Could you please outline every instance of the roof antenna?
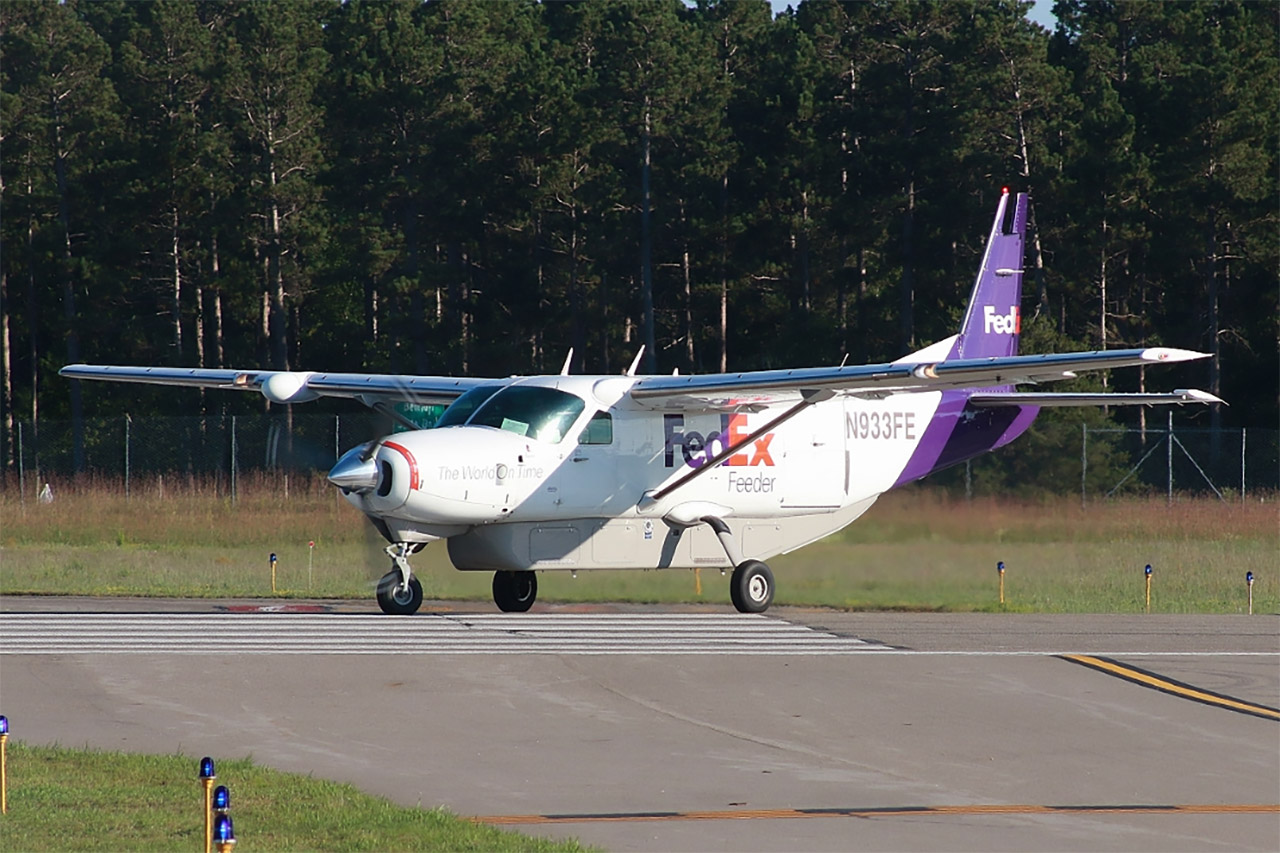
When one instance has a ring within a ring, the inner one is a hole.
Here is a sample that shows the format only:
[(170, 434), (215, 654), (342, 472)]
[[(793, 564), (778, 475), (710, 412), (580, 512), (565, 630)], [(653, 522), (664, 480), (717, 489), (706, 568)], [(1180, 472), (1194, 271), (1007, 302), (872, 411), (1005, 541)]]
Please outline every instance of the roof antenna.
[(559, 375), (564, 376), (569, 376), (570, 367), (574, 352), (573, 348), (570, 347)]
[(633, 377), (635, 375), (641, 360), (645, 351), (645, 346), (642, 344), (639, 349), (629, 368), (626, 371), (624, 375)]

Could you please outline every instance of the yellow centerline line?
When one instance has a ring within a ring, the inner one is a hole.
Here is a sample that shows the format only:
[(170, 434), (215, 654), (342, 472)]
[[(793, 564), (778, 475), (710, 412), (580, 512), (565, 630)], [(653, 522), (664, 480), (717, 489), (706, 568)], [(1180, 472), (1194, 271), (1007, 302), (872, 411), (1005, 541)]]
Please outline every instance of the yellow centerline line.
[(1166, 692), (1201, 702), (1280, 721), (1280, 710), (1204, 691), (1116, 662), (1087, 655), (1073, 654), (1063, 654), (1061, 658)]
[(473, 822), (493, 825), (730, 820), (841, 818), (876, 818), (933, 815), (968, 816), (972, 815), (1117, 814), (1280, 814), (1279, 804), (1086, 805), (977, 804), (973, 805), (908, 806), (864, 809), (852, 808), (716, 810), (712, 811), (570, 814), (538, 814), (475, 816), (470, 818)]

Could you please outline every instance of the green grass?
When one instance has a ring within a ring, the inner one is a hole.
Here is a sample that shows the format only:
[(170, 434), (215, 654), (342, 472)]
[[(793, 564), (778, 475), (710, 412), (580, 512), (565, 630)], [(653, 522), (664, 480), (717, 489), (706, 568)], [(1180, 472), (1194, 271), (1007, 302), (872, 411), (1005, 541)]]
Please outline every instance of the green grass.
[[(0, 818), (0, 849), (16, 851), (128, 850), (139, 851), (201, 850), (203, 843), (203, 791), (195, 778), (197, 758), (133, 754), (8, 744), (9, 813)], [(470, 822), (440, 809), (404, 808), (364, 794), (347, 785), (271, 770), (242, 759), (217, 761), (218, 783), (228, 786), (238, 850), (245, 851), (580, 851), (586, 849), (576, 842), (539, 839)]]
[[(1275, 555), (1280, 552), (1280, 504), (1272, 496), (1242, 504), (1186, 498), (1168, 506), (1164, 499), (1097, 502), (1083, 509), (1075, 498), (1033, 503), (990, 500), (963, 501), (920, 488), (890, 493), (848, 529), (820, 542), (770, 561), (779, 582), (776, 603), (860, 609), (1069, 612), (1135, 612), (1144, 608), (1144, 565), (1153, 564), (1152, 611), (1234, 613), (1247, 609), (1245, 572), (1254, 572), (1254, 612), (1280, 611), (1280, 580)], [(243, 488), (237, 503), (199, 489), (136, 490), (129, 499), (108, 489), (62, 487), (53, 505), (19, 504), (11, 491), (0, 500), (0, 593), (223, 597), (271, 597), (270, 553), (277, 553), (277, 597), (367, 598), (389, 563), (365, 519), (317, 479), (294, 483), (289, 499), (268, 484)], [(697, 578), (689, 571), (541, 573), (541, 601), (728, 602), (727, 582), (716, 569), (703, 569)], [(433, 545), (412, 559), (428, 599), (489, 599), (491, 574), (454, 571), (443, 546)], [(1006, 562), (1006, 605), (998, 604), (996, 561)]]

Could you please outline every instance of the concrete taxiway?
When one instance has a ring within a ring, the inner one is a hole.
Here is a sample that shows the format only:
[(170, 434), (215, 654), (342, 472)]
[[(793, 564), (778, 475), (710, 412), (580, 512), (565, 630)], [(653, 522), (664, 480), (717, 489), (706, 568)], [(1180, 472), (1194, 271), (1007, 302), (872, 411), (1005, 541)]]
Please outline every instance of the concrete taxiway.
[[(0, 598), (0, 706), (21, 741), (193, 755), (250, 756), (269, 766), (347, 781), (406, 805), (442, 806), (531, 833), (572, 837), (613, 850), (1280, 850), (1280, 616), (1069, 616), (970, 614), (864, 614), (776, 607), (767, 618), (735, 620), (726, 608), (676, 608), (690, 619), (674, 630), (666, 608), (536, 606), (537, 624), (496, 616), (490, 604), (449, 604), (400, 622), (470, 639), (451, 652), (404, 651), (421, 638), (413, 631), (381, 638), (365, 604), (318, 603), (319, 614), (242, 614), (263, 602), (170, 602)], [(314, 654), (281, 638), (300, 632), (353, 637)], [(217, 628), (205, 652), (182, 646), (190, 625)], [(786, 637), (794, 652), (764, 653)]]

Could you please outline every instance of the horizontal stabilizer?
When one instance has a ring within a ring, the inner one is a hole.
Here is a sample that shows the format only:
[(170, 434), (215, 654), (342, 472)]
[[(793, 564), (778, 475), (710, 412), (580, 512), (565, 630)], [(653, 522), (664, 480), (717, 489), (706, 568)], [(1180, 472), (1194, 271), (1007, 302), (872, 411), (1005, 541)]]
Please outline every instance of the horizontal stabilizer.
[(975, 393), (967, 399), (972, 406), (985, 408), (1033, 405), (1043, 407), (1087, 407), (1128, 405), (1201, 404), (1226, 403), (1217, 396), (1195, 389), (1180, 389), (1169, 393), (1047, 393), (1033, 392)]

